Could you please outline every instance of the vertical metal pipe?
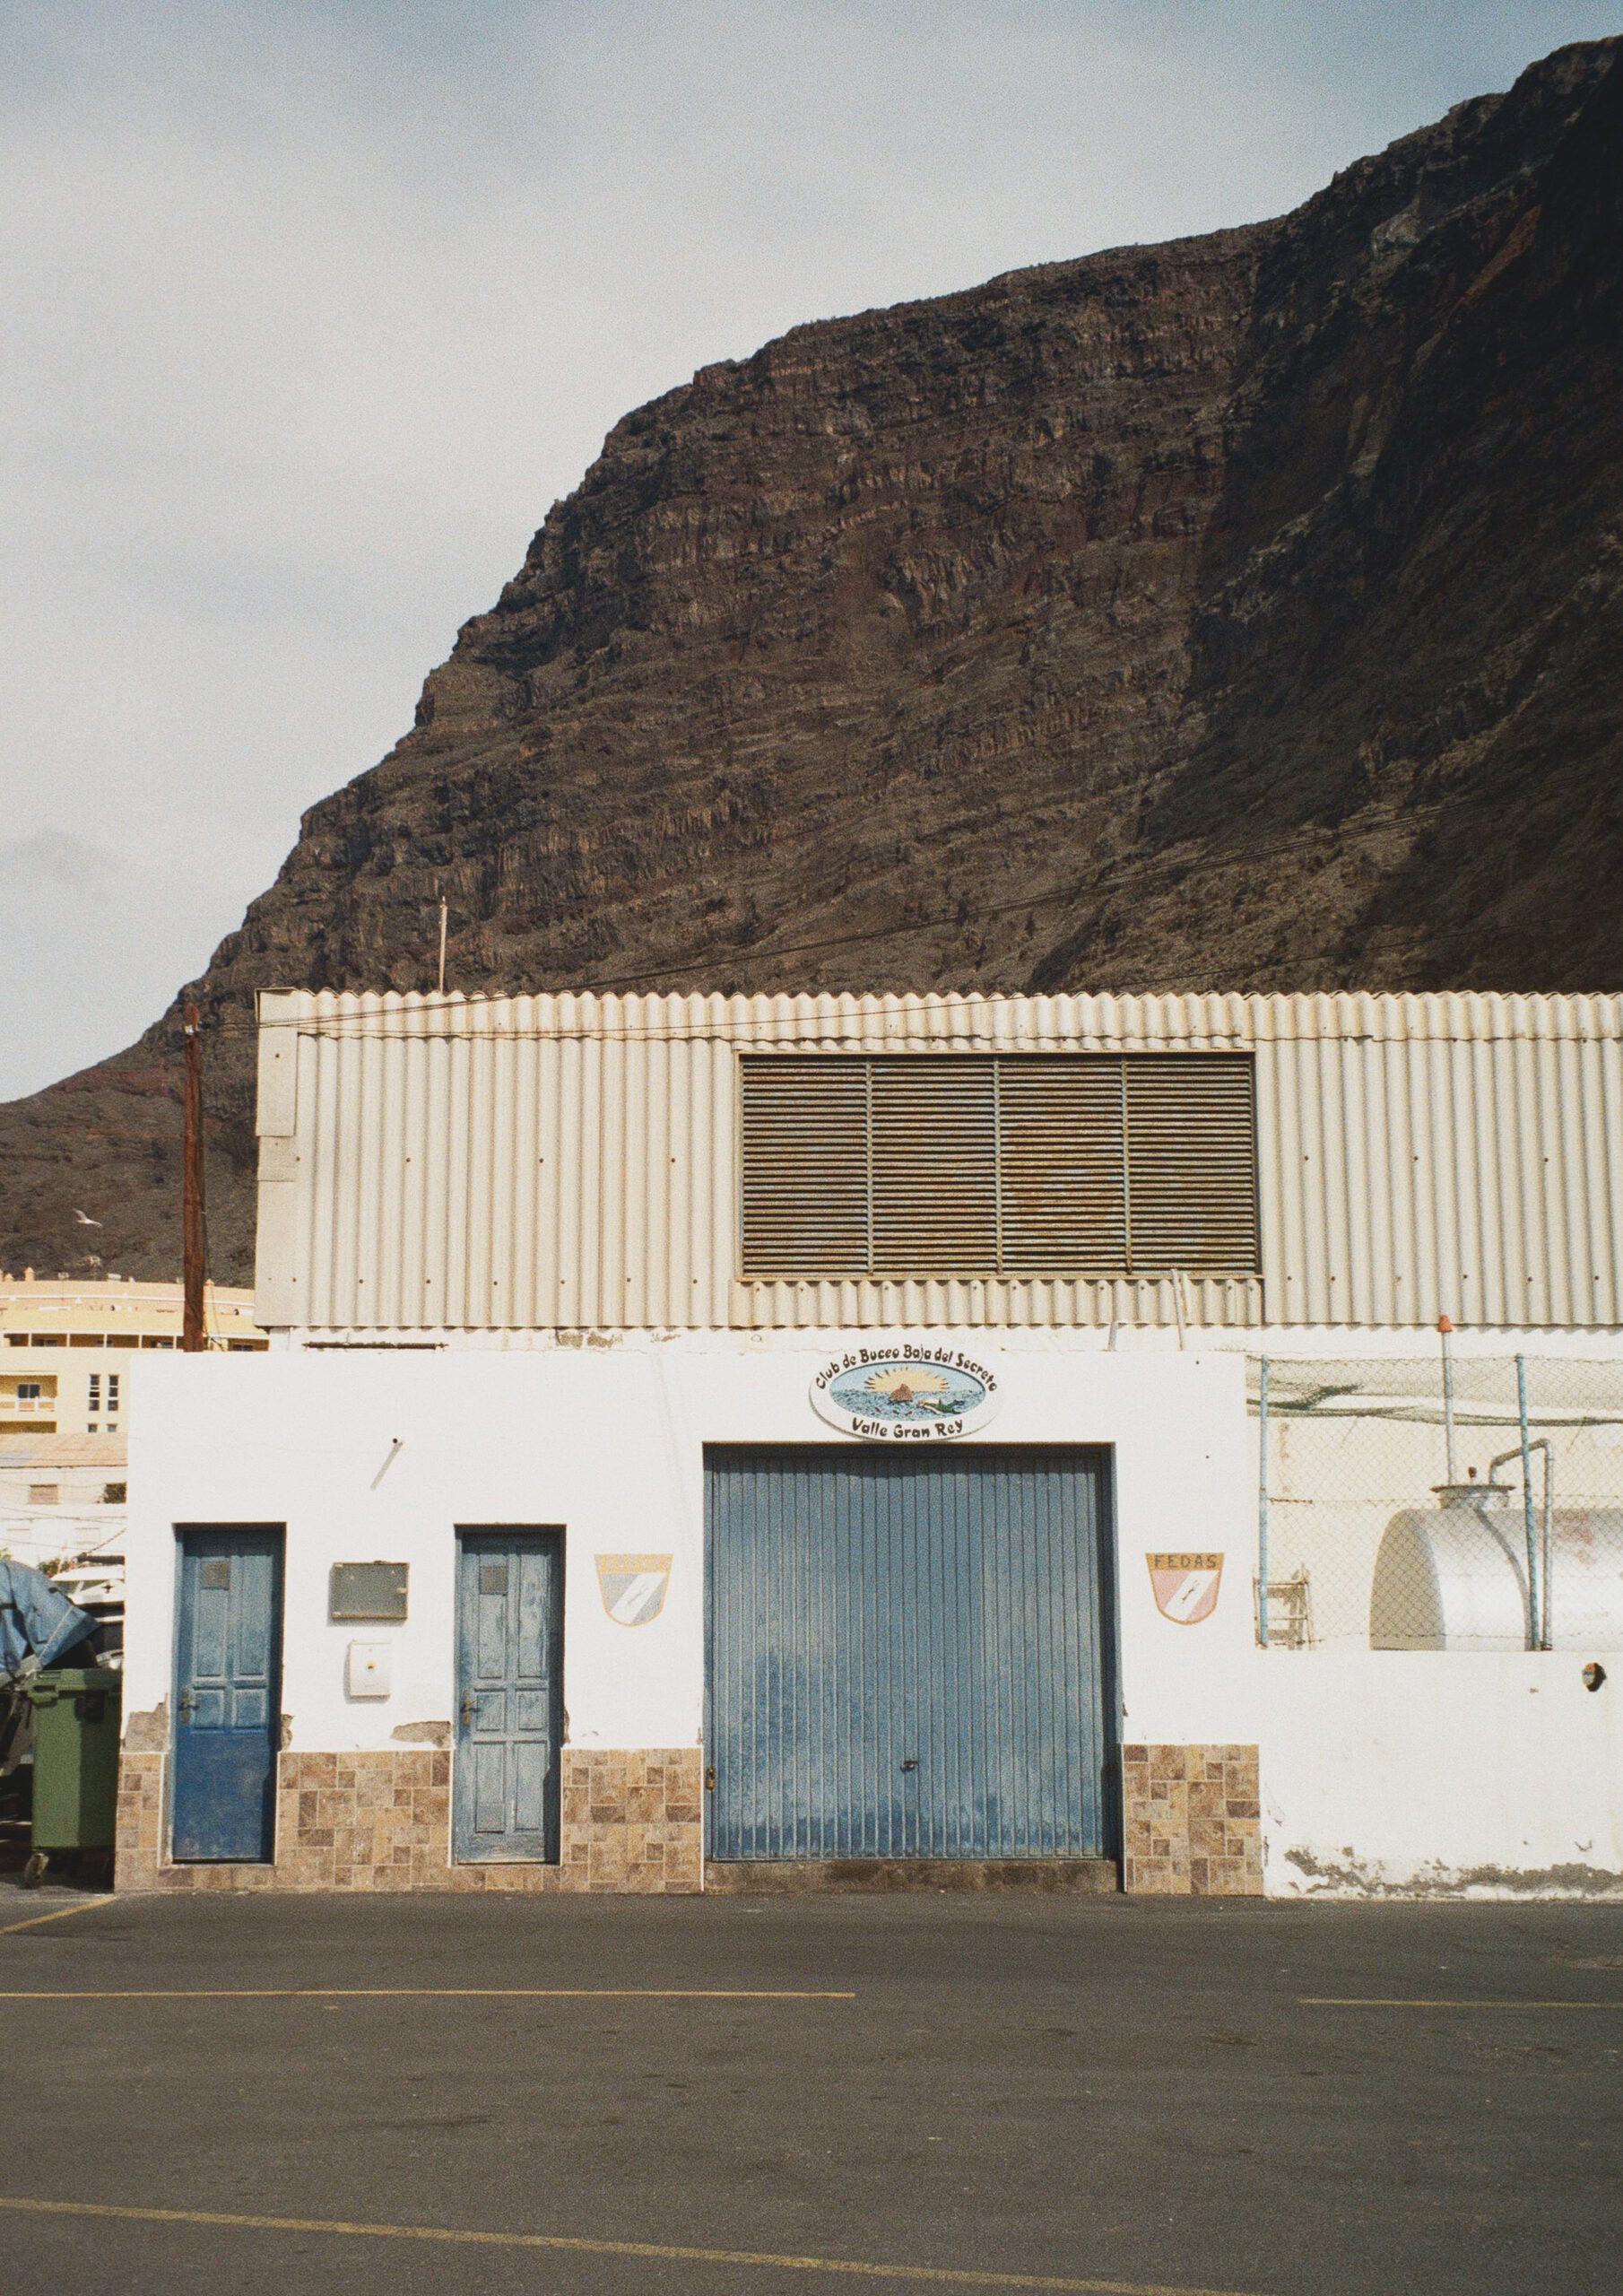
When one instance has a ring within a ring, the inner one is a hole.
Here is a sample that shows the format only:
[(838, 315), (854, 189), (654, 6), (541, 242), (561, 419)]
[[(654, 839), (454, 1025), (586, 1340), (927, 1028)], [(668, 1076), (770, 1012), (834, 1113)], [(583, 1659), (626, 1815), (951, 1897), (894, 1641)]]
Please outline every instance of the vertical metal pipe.
[(1451, 1488), (1458, 1480), (1454, 1410), (1454, 1373), (1451, 1344), (1453, 1327), (1449, 1317), (1444, 1315), (1439, 1318), (1438, 1329), (1441, 1339), (1443, 1395), (1445, 1438), (1445, 1482)]
[(183, 1351), (200, 1352), (205, 1348), (204, 1320), (205, 1248), (204, 1217), (203, 1112), (201, 1063), (201, 1025), (198, 1006), (187, 1002), (183, 1010), (184, 1065), (183, 1117)]
[(1541, 1576), (1541, 1615), (1540, 1647), (1546, 1650), (1553, 1648), (1552, 1637), (1551, 1570), (1553, 1516), (1553, 1447), (1549, 1439), (1543, 1439), (1545, 1459)]
[(1525, 1357), (1519, 1352), (1515, 1359), (1522, 1473), (1523, 1480), (1523, 1509), (1527, 1571), (1527, 1648), (1540, 1648), (1539, 1597), (1544, 1577), (1536, 1563), (1533, 1501), (1531, 1482), (1531, 1458), (1526, 1396)]
[(1269, 1542), (1268, 1500), (1269, 1361), (1265, 1356), (1260, 1358), (1259, 1432), (1258, 1619), (1258, 1639), (1263, 1648), (1269, 1645)]
[(447, 900), (442, 893), (438, 906), (438, 994), (443, 996), (445, 990), (447, 921)]

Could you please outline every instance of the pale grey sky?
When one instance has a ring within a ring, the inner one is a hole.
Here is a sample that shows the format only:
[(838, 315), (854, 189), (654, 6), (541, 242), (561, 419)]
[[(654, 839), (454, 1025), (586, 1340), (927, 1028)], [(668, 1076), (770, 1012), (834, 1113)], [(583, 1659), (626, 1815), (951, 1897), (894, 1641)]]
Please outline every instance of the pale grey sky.
[(638, 403), (802, 321), (960, 287), (1010, 267), (1251, 220), (1294, 205), (1347, 162), (1515, 74), (1553, 46), (1619, 29), (1616, 4), (1522, 0), (39, 0), (0, 12), (0, 458), (8, 546), (0, 563), (0, 914), (6, 957), (0, 1098), (28, 1091), (128, 1042), (276, 874), (305, 806), (375, 761), (408, 725), (421, 678), (517, 566), (551, 501), (573, 488), (613, 420)]

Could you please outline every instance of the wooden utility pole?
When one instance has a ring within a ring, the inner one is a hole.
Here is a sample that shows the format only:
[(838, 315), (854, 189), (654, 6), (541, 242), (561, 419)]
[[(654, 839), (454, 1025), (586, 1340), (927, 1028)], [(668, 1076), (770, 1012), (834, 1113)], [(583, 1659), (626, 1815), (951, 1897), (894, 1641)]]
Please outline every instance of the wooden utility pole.
[(201, 1025), (198, 1006), (188, 1002), (184, 1008), (183, 1300), (182, 1350), (200, 1352), (204, 1347), (204, 1250)]

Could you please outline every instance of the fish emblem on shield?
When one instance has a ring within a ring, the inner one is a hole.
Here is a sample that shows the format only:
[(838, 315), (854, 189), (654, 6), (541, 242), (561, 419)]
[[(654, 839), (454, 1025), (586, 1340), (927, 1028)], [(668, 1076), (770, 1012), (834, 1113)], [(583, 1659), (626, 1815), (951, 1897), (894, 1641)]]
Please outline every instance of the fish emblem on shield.
[(1158, 1611), (1172, 1623), (1196, 1624), (1210, 1616), (1217, 1604), (1223, 1559), (1222, 1552), (1150, 1552), (1146, 1557)]
[(659, 1616), (664, 1605), (673, 1559), (671, 1553), (612, 1553), (595, 1556), (603, 1607), (610, 1619), (624, 1627), (645, 1625)]

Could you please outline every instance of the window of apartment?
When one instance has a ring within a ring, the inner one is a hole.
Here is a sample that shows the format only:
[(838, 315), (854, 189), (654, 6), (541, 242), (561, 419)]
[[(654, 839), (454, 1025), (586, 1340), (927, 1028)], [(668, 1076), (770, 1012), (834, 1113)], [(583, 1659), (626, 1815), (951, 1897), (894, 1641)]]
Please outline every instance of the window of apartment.
[(28, 1504), (31, 1506), (56, 1506), (59, 1502), (59, 1486), (55, 1483), (34, 1483), (28, 1486)]
[(13, 1413), (39, 1417), (54, 1412), (57, 1382), (54, 1378), (0, 1378), (0, 1413)]
[(746, 1276), (907, 1276), (1147, 1274), (1173, 1270), (1242, 1274), (1258, 1271), (1254, 1070), (1249, 1055), (748, 1057), (742, 1062), (742, 1272)]

